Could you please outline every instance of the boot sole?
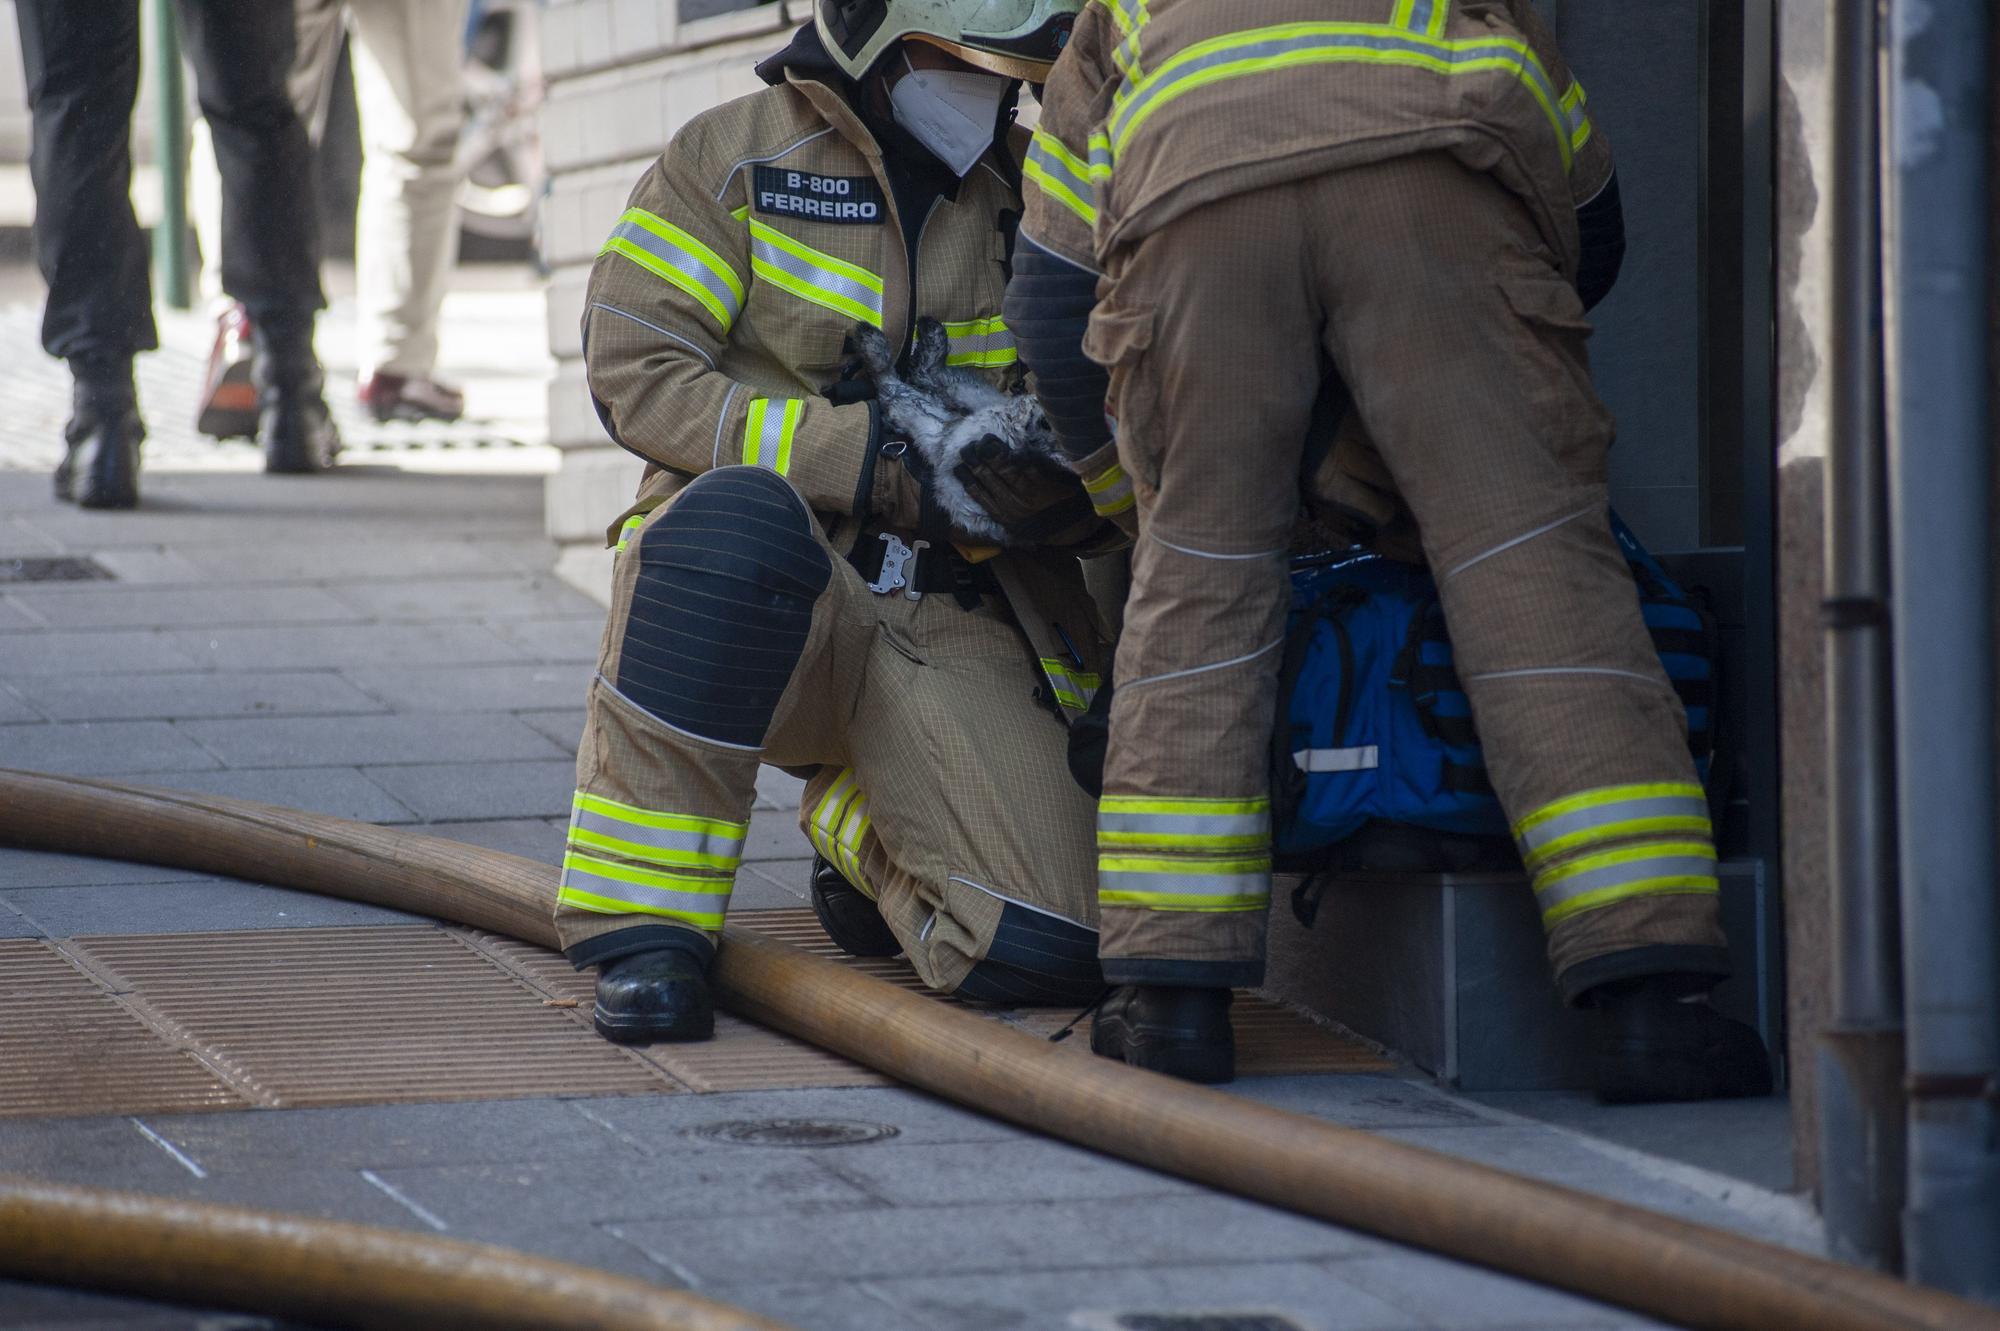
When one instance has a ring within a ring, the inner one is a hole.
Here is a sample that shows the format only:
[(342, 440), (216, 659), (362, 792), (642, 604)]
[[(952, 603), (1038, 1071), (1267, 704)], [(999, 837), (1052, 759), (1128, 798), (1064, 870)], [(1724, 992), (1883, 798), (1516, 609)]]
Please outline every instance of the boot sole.
[(1234, 1080), (1234, 1058), (1233, 1039), (1227, 1046), (1208, 1041), (1198, 1043), (1174, 1038), (1152, 1027), (1129, 1028), (1122, 1022), (1100, 1020), (1092, 1028), (1091, 1047), (1095, 1054), (1189, 1082), (1212, 1085), (1228, 1083)]
[(610, 1014), (600, 1004), (593, 1008), (593, 1024), (603, 1038), (616, 1044), (635, 1045), (657, 1042), (695, 1042), (711, 1038), (713, 1033), (713, 1014), (707, 1013), (698, 1018), (669, 1021), (654, 1017)]

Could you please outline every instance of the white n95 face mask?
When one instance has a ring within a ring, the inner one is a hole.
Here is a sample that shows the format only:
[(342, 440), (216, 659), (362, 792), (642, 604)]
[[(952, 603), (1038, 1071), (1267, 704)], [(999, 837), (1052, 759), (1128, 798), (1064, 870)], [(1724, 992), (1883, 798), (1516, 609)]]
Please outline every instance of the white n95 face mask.
[(904, 54), (907, 73), (889, 90), (894, 119), (958, 176), (965, 176), (994, 142), (1001, 104), (1007, 93), (1010, 81), (1000, 76), (968, 71), (914, 68)]

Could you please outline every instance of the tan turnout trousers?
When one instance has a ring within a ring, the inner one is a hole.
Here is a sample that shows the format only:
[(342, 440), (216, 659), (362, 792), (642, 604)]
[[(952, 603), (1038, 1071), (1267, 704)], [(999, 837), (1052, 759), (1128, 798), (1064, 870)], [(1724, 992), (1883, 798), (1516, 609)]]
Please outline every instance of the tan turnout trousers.
[(1613, 423), (1591, 387), (1585, 344), (1589, 329), (1576, 293), (1522, 198), (1448, 153), (1429, 152), (1370, 163), (1208, 202), (1110, 253), (1086, 347), (1110, 368), (1119, 460), (1135, 494), (1138, 540), (1120, 650), (1100, 829), (1101, 953), (1111, 983), (1247, 984), (1259, 978), (1269, 894), (1268, 756), (1287, 603), (1287, 554), (1299, 512), (1301, 455), (1313, 400), (1330, 369), (1349, 387), (1354, 413), (1420, 528), (1496, 792), (1517, 828), (1566, 995), (1628, 971), (1721, 968), (1714, 857), (1706, 809), (1685, 743), (1683, 712), (1650, 646), (1629, 572), (1608, 531), (1606, 461)]
[[(1035, 657), (997, 597), (966, 611), (948, 594), (875, 594), (814, 522), (813, 534), (832, 565), (832, 578), (814, 606), (806, 641), (760, 750), (704, 739), (669, 726), (616, 689), (646, 529), (672, 511), (673, 501), (628, 525), (616, 557), (613, 602), (588, 703), (562, 897), (555, 918), (564, 949), (652, 923), (719, 931), (741, 857), (760, 763), (819, 770), (809, 780), (798, 818), (814, 848), (875, 901), (923, 981), (950, 992), (985, 954), (1008, 901), (1091, 928), (1095, 910), (1093, 803), (1070, 779), (1065, 763), (1066, 726), (1038, 697)], [(660, 908), (648, 914), (649, 887), (665, 890)]]

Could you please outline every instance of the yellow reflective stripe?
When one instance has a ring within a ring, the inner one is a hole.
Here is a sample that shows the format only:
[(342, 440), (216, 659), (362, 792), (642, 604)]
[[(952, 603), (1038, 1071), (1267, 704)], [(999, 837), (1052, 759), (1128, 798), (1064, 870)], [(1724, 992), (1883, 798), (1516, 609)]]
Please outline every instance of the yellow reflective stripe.
[(1707, 837), (1712, 835), (1712, 824), (1706, 813), (1632, 818), (1613, 821), (1571, 832), (1540, 843), (1536, 849), (1524, 853), (1524, 865), (1532, 871), (1570, 851), (1587, 845), (1642, 836), (1677, 833)]
[(1100, 854), (1098, 862), (1099, 873), (1171, 874), (1178, 877), (1218, 877), (1269, 874), (1272, 862), (1269, 856), (1229, 859), (1206, 859)]
[(747, 835), (748, 823), (683, 814), (654, 811), (622, 803), (603, 796), (579, 791), (573, 795), (573, 808), (608, 815), (639, 826), (671, 830), (703, 832), (713, 836), (734, 839), (739, 842)]
[(1023, 164), (1023, 175), (1093, 228), (1097, 218), (1095, 183), (1098, 177), (1090, 166), (1072, 154), (1061, 140), (1045, 130), (1038, 129), (1033, 136)]
[(755, 277), (802, 299), (880, 328), (884, 320), (883, 279), (865, 269), (807, 245), (752, 217), (748, 223), (752, 240), (752, 267)]
[(1268, 852), (1270, 836), (1269, 811), (1223, 812), (1210, 808), (1194, 813), (1132, 812), (1100, 806), (1097, 822), (1097, 838), (1100, 847), (1115, 846), (1185, 850)]
[(808, 820), (807, 835), (815, 849), (836, 868), (849, 883), (873, 900), (875, 894), (862, 873), (860, 855), (865, 836), (872, 823), (867, 813), (867, 796), (857, 785), (853, 767), (842, 771), (816, 805)]
[(1449, 15), (1448, 0), (1398, 0), (1392, 19), (1393, 26), (1424, 32), (1433, 37), (1442, 37)]
[(1706, 893), (1718, 892), (1713, 845), (1706, 841), (1650, 842), (1587, 855), (1535, 874), (1534, 886), (1545, 924), (1551, 925), (1574, 914), (1640, 895)]
[(1542, 912), (1544, 929), (1553, 927), (1567, 918), (1637, 896), (1658, 895), (1719, 895), (1719, 882), (1713, 875), (1692, 875), (1643, 879), (1578, 895)]
[(1130, 479), (1118, 463), (1114, 462), (1093, 476), (1083, 478), (1083, 484), (1095, 511), (1101, 516), (1110, 517), (1134, 507), (1136, 500)]
[(1580, 151), (1593, 133), (1593, 123), (1584, 108), (1587, 102), (1587, 96), (1581, 82), (1573, 81), (1561, 100), (1561, 106), (1570, 128), (1570, 141), (1573, 150)]
[(599, 913), (644, 913), (688, 920), (707, 928), (720, 928), (732, 888), (731, 878), (657, 872), (570, 852), (562, 860), (563, 875), (558, 894), (559, 902)]
[(1509, 73), (1533, 94), (1554, 130), (1565, 171), (1573, 164), (1571, 127), (1543, 64), (1526, 42), (1500, 37), (1448, 40), (1386, 24), (1300, 22), (1231, 33), (1190, 45), (1141, 79), (1129, 83), (1115, 98), (1110, 131), (1111, 148), (1122, 153), (1138, 128), (1151, 114), (1181, 95), (1215, 82), (1258, 73), (1340, 62), (1409, 67), (1449, 76), (1491, 72)]
[(692, 911), (637, 903), (617, 898), (603, 896), (566, 886), (559, 890), (559, 904), (597, 914), (646, 914), (676, 919), (708, 931), (720, 931), (724, 926), (726, 915), (722, 912)]
[(1269, 797), (1236, 798), (1176, 797), (1167, 799), (1126, 796), (1104, 796), (1099, 803), (1100, 813), (1222, 814), (1269, 813), (1270, 804)]
[(621, 552), (628, 548), (629, 542), (633, 535), (644, 523), (648, 515), (641, 514), (628, 517), (622, 525), (620, 531), (620, 536), (614, 547), (614, 551)]
[[(1592, 788), (1541, 806), (1513, 824), (1512, 833), (1525, 850), (1541, 843), (1535, 832), (1558, 819), (1592, 810), (1613, 810), (1611, 817), (1622, 817), (1654, 811), (1646, 810), (1617, 811), (1616, 806), (1642, 801), (1665, 800), (1696, 801), (1704, 813), (1707, 807), (1705, 791), (1699, 785), (1683, 782), (1661, 782), (1620, 785)], [(1693, 808), (1677, 807), (1675, 812), (1693, 812)]]
[(691, 234), (656, 215), (640, 208), (628, 208), (621, 216), (601, 252), (616, 253), (692, 295), (716, 318), (726, 334), (740, 314), (745, 297), (743, 284), (727, 261)]
[(764, 398), (751, 399), (746, 417), (742, 458), (744, 465), (761, 466), (782, 475), (787, 475), (798, 423), (804, 410), (804, 401), (795, 399), (778, 399), (782, 405), (775, 414), (770, 409), (773, 400)]
[(1268, 847), (1270, 840), (1268, 832), (1229, 834), (1175, 833), (1107, 830), (1100, 828), (1097, 834), (1099, 848), (1144, 849), (1155, 848), (1194, 851), (1262, 850)]
[(947, 322), (943, 325), (948, 339), (947, 364), (952, 366), (971, 365), (985, 367), (1001, 367), (1018, 362), (1018, 349), (1014, 336), (1000, 315), (994, 315), (966, 321)]
[(1039, 664), (1050, 683), (1056, 699), (1061, 706), (1078, 711), (1086, 710), (1102, 683), (1100, 675), (1070, 668), (1060, 658), (1039, 658)]
[(1158, 894), (1138, 891), (1100, 890), (1098, 896), (1100, 907), (1134, 907), (1160, 911), (1177, 911), (1195, 913), (1218, 913), (1268, 909), (1268, 893), (1263, 898), (1255, 899), (1226, 896), (1190, 896), (1175, 894)]
[(585, 828), (574, 828), (568, 833), (567, 841), (570, 846), (603, 851), (646, 862), (672, 866), (712, 868), (731, 872), (740, 865), (740, 857), (667, 849), (615, 837)]

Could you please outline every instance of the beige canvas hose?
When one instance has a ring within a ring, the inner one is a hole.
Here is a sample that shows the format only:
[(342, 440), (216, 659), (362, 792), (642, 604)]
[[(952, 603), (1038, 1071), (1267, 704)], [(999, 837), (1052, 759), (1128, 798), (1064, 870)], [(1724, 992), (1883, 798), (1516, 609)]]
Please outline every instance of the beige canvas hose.
[[(720, 1001), (732, 1010), (977, 1110), (1201, 1183), (1691, 1326), (1764, 1331), (2000, 1331), (2000, 1311), (1730, 1233), (1522, 1177), (1069, 1051), (732, 925), (713, 972)], [(552, 947), (553, 867), (427, 836), (239, 801), (0, 770), (0, 843), (174, 865), (356, 899), (453, 920)]]

